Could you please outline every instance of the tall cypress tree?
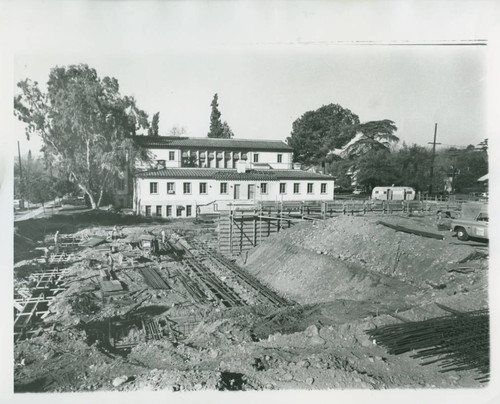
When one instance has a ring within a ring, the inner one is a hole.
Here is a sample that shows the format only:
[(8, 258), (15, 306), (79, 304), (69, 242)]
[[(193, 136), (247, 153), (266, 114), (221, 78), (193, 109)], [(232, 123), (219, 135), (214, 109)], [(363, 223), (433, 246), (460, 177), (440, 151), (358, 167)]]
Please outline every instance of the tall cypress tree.
[(213, 98), (211, 105), (212, 109), (210, 119), (210, 130), (207, 135), (210, 138), (224, 138), (224, 130), (223, 125), (220, 118), (221, 114), (218, 109), (218, 97), (217, 92)]
[(152, 119), (151, 126), (148, 130), (148, 135), (151, 136), (159, 136), (159, 116), (160, 112), (158, 112), (154, 114)]

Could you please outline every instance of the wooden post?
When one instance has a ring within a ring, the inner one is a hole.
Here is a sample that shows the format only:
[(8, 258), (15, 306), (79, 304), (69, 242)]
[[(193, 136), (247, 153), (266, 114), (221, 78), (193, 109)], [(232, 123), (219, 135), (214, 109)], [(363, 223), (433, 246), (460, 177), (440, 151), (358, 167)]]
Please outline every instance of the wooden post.
[(263, 212), (262, 211), (262, 206), (260, 211), (259, 218), (259, 231), (260, 237), (259, 244), (263, 243), (262, 242), (262, 216)]
[(271, 216), (269, 212), (268, 211), (269, 220), (268, 218), (267, 224), (268, 232), (267, 237), (271, 236), (270, 235), (270, 226), (271, 228), (270, 222), (271, 224), (270, 216)]
[(232, 255), (233, 251), (232, 235), (233, 231), (233, 220), (232, 211), (231, 209), (229, 216), (229, 236), (230, 252)]
[(244, 225), (243, 214), (242, 212), (241, 217), (242, 219), (240, 223), (240, 253), (242, 252), (243, 242), (243, 229)]
[(257, 211), (254, 210), (253, 225), (253, 246), (255, 247), (257, 244), (257, 219), (256, 214), (257, 216)]

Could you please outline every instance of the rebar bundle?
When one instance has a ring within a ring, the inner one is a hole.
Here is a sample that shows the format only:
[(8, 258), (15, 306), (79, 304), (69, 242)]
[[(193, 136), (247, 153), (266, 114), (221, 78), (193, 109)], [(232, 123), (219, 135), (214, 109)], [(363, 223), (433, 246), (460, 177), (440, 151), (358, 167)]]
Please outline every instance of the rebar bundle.
[(442, 372), (469, 370), (475, 370), (481, 374), (476, 379), (483, 382), (489, 381), (490, 367), (489, 316), (489, 311), (485, 309), (466, 313), (456, 312), (454, 314), (421, 321), (389, 325), (367, 331), (370, 338), (375, 340), (377, 344), (386, 348), (388, 353), (397, 355), (408, 352), (415, 351), (410, 357), (425, 360), (422, 365), (434, 363), (439, 363)]

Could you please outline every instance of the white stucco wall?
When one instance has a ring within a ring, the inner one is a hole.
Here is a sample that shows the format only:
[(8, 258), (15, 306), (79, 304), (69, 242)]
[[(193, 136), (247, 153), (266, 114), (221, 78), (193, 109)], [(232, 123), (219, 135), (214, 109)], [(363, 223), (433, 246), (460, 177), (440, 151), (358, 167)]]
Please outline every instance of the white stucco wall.
[[(251, 168), (251, 165), (254, 161), (254, 154), (258, 154), (258, 163), (266, 163), (275, 169), (292, 169), (292, 152), (270, 152), (260, 151), (258, 152), (247, 152), (247, 168)], [(209, 168), (235, 168), (236, 159), (233, 159), (233, 154), (234, 150), (219, 150), (218, 152), (226, 153), (226, 151), (231, 153), (231, 159), (226, 159), (225, 157), (221, 159), (217, 159), (216, 156), (217, 151), (213, 151), (198, 149), (192, 150), (196, 152), (197, 159), (200, 167)], [(153, 160), (165, 160), (165, 167), (169, 168), (180, 167), (182, 166), (182, 151), (179, 149), (149, 149), (152, 155)], [(204, 152), (206, 157), (210, 152), (214, 153), (214, 158), (212, 159), (205, 158), (204, 160), (199, 158), (200, 153)], [(175, 154), (175, 160), (169, 160), (169, 154), (172, 150)], [(278, 154), (282, 154), (282, 162), (278, 164)]]
[[(151, 206), (151, 212), (155, 214), (156, 206), (162, 206), (162, 216), (165, 216), (166, 206), (171, 204), (174, 218), (176, 211), (176, 206), (192, 205), (192, 216), (195, 216), (196, 206), (226, 201), (239, 202), (244, 203), (262, 201), (324, 201), (333, 200), (334, 192), (334, 181), (329, 179), (309, 180), (263, 181), (226, 181), (191, 179), (174, 180), (168, 179), (149, 179), (137, 178), (136, 183), (137, 190), (134, 207), (138, 213), (145, 214), (145, 206)], [(174, 183), (175, 194), (167, 194), (167, 182)], [(224, 181), (227, 185), (227, 194), (220, 194), (220, 183)], [(157, 183), (158, 193), (150, 194), (150, 186), (152, 182)], [(191, 194), (184, 194), (184, 183), (191, 183)], [(234, 191), (238, 184), (240, 188), (240, 199), (234, 199)], [(207, 194), (200, 194), (200, 183), (206, 183)], [(249, 185), (253, 185), (255, 190), (254, 197), (249, 200)], [(307, 193), (307, 183), (313, 183), (313, 193)], [(280, 193), (280, 183), (286, 184), (286, 193)], [(294, 182), (299, 184), (300, 192), (294, 194)], [(263, 182), (267, 184), (267, 192), (263, 194), (261, 186)], [(321, 193), (321, 183), (326, 184), (326, 193)], [(185, 209), (182, 216), (185, 217)]]

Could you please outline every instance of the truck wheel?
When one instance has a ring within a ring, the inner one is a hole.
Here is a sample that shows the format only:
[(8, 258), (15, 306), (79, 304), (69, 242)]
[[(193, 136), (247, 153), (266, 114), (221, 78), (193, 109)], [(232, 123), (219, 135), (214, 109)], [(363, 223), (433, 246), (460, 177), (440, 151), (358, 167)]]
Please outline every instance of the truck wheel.
[(463, 227), (460, 227), (456, 229), (456, 234), (458, 239), (462, 241), (467, 241), (469, 238), (469, 236), (466, 231)]

